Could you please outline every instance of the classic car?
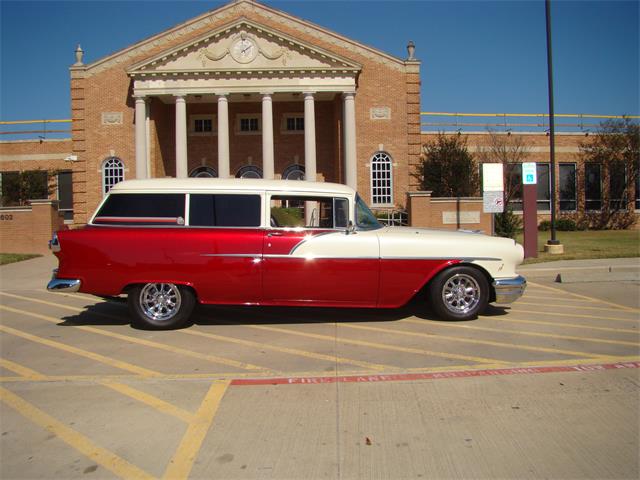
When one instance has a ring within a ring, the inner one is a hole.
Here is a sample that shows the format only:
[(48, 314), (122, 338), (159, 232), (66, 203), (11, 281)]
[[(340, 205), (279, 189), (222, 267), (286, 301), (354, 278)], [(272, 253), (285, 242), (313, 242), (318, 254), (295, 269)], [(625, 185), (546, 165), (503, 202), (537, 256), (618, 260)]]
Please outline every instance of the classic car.
[(512, 240), (468, 232), (457, 232), (381, 225), (359, 195), (348, 186), (323, 182), (214, 179), (191, 178), (124, 181), (113, 187), (85, 227), (57, 232), (49, 244), (60, 263), (47, 287), (50, 291), (87, 293), (102, 296), (126, 295), (133, 322), (149, 328), (176, 328), (187, 322), (196, 304), (398, 308), (417, 296), (425, 298), (439, 317), (450, 320), (473, 319), (491, 302), (511, 303), (523, 294), (527, 282), (514, 269), (523, 261), (523, 248)]

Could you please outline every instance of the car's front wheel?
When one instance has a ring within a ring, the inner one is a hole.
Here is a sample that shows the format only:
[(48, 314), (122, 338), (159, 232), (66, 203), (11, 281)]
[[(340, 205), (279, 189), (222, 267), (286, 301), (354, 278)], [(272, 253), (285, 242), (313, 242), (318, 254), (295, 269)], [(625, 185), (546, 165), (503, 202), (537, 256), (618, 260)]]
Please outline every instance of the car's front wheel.
[(490, 295), (489, 285), (485, 276), (475, 268), (464, 266), (456, 266), (440, 272), (431, 282), (429, 290), (430, 296), (429, 300), (435, 313), (440, 317), (449, 320), (466, 320), (473, 319), (486, 308)]
[(129, 309), (133, 319), (133, 323), (142, 327), (157, 329), (168, 329), (177, 328), (186, 323), (192, 312), (196, 302), (195, 297), (191, 289), (183, 286), (170, 283), (149, 283), (142, 285), (136, 285), (129, 291), (128, 298)]

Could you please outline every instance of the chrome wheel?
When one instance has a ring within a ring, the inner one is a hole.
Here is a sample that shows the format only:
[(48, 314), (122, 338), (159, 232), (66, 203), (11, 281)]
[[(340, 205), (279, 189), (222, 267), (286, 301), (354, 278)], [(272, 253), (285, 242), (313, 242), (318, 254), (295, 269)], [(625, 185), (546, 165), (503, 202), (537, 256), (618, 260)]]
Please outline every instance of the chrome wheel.
[(167, 321), (173, 318), (180, 310), (182, 300), (180, 292), (177, 286), (173, 284), (157, 283), (151, 283), (144, 286), (141, 290), (139, 296), (139, 306), (142, 311), (149, 319), (161, 322)]
[(457, 314), (465, 314), (475, 309), (481, 300), (481, 289), (476, 279), (469, 275), (465, 274), (455, 274), (447, 279), (444, 283), (442, 290), (442, 298), (444, 306), (451, 312)]

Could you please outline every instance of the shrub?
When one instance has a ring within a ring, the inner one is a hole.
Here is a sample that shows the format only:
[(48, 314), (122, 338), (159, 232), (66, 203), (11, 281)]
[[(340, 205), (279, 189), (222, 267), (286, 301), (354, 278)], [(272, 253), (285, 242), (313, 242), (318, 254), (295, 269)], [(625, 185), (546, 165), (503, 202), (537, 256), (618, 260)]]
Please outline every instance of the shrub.
[[(575, 221), (569, 218), (561, 218), (556, 221), (556, 231), (575, 231), (579, 229)], [(547, 220), (542, 220), (538, 226), (538, 231), (547, 231), (551, 230), (551, 222)], [(581, 224), (581, 230), (585, 230), (587, 228)]]
[(522, 222), (519, 216), (515, 215), (512, 210), (508, 209), (503, 212), (495, 215), (494, 227), (496, 235), (514, 239), (521, 227)]

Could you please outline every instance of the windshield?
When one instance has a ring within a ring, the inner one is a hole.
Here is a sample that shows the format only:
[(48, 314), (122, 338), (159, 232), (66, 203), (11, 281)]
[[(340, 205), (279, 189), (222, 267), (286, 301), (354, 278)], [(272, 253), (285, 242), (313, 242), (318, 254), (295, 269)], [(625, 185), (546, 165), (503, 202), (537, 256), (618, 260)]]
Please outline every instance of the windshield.
[(359, 230), (373, 230), (378, 229), (383, 227), (378, 221), (375, 216), (371, 211), (366, 204), (358, 194), (356, 200), (356, 225)]

